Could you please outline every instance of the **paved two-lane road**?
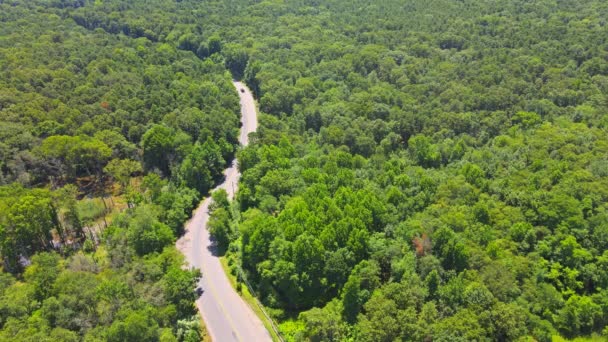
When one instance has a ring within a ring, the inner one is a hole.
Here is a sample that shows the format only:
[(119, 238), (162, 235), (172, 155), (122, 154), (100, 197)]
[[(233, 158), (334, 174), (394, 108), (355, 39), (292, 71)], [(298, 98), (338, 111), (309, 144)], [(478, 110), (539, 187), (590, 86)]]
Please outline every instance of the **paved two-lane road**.
[[(205, 198), (196, 210), (191, 220), (186, 224), (184, 236), (178, 240), (177, 247), (185, 256), (189, 265), (200, 269), (203, 275), (200, 284), (204, 294), (195, 302), (199, 311), (202, 315), (212, 340), (217, 342), (240, 341), (244, 342), (255, 341), (271, 341), (271, 337), (261, 321), (233, 288), (224, 272), (219, 259), (213, 252), (213, 247), (207, 227), (210, 198)], [(239, 142), (244, 146), (248, 144), (248, 134), (257, 130), (257, 115), (254, 99), (249, 89), (243, 83), (234, 81), (234, 85), (240, 97), (242, 125), (239, 138)], [(237, 169), (235, 160), (230, 167), (224, 171), (225, 181), (215, 189), (225, 189), (232, 199), (237, 189), (240, 174)]]

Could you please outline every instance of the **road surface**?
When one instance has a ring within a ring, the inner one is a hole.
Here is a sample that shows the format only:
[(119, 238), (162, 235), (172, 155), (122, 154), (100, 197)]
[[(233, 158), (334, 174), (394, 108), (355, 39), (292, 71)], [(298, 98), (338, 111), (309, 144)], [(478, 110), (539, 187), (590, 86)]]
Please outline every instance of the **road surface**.
[[(220, 263), (219, 259), (214, 253), (214, 248), (207, 229), (209, 198), (205, 198), (194, 213), (193, 217), (185, 226), (185, 234), (177, 241), (177, 247), (185, 256), (190, 266), (200, 269), (203, 275), (200, 284), (203, 291), (201, 297), (195, 302), (203, 318), (209, 334), (212, 340), (217, 342), (238, 341), (246, 342), (253, 341), (271, 341), (271, 337), (261, 321), (232, 287)], [(239, 142), (244, 146), (248, 144), (248, 134), (257, 130), (257, 115), (254, 99), (249, 89), (243, 83), (234, 81), (234, 85), (240, 97), (242, 125), (239, 138)], [(224, 171), (225, 181), (215, 189), (226, 189), (230, 198), (234, 197), (240, 176), (234, 159), (230, 168)]]

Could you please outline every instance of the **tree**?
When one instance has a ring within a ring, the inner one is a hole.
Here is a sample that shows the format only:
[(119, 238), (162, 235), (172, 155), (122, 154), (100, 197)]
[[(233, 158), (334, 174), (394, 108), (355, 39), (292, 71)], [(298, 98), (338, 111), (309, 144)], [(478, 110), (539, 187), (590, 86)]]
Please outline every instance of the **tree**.
[(275, 218), (258, 210), (253, 210), (243, 213), (243, 221), (239, 226), (239, 232), (241, 236), (242, 243), (243, 265), (251, 269), (256, 269), (258, 264), (268, 259), (270, 254), (270, 250), (271, 244), (274, 240), (278, 232), (278, 225)]
[[(52, 317), (56, 325), (70, 330), (83, 333), (91, 327), (98, 324), (98, 316), (95, 310), (97, 303), (97, 288), (99, 281), (94, 274), (87, 272), (76, 272), (69, 270), (65, 270), (58, 275), (53, 285), (51, 292), (53, 296), (48, 299), (49, 303), (45, 301), (46, 307), (45, 313), (46, 317)], [(54, 297), (57, 300), (50, 300)]]
[(190, 319), (178, 320), (178, 326), (177, 335), (180, 341), (189, 342), (195, 342), (200, 341), (205, 338), (201, 325), (201, 321), (198, 316), (194, 316)]
[(31, 265), (27, 267), (24, 273), (24, 279), (35, 288), (35, 298), (41, 302), (51, 294), (52, 287), (59, 274), (62, 269), (61, 260), (58, 254), (42, 252), (32, 256)]
[(137, 148), (134, 144), (130, 142), (120, 133), (116, 131), (110, 130), (103, 130), (95, 133), (94, 138), (104, 143), (113, 150), (113, 158), (134, 158), (137, 154)]
[(137, 207), (134, 215), (129, 225), (127, 233), (130, 243), (138, 254), (143, 255), (155, 252), (160, 252), (166, 246), (171, 244), (174, 240), (173, 232), (170, 227), (165, 224), (158, 221), (154, 214), (153, 208), (144, 205)]
[(425, 280), (428, 290), (430, 299), (436, 299), (437, 293), (441, 280), (437, 271), (437, 270), (433, 269), (427, 276)]
[(200, 271), (196, 270), (182, 270), (181, 268), (171, 267), (163, 277), (163, 286), (166, 298), (176, 306), (177, 314), (178, 319), (186, 318), (196, 314), (196, 309), (194, 302), (197, 296), (195, 289), (201, 277)]
[(352, 252), (345, 248), (341, 248), (335, 251), (329, 252), (325, 262), (324, 273), (326, 276), (329, 288), (336, 292), (342, 289), (347, 280), (350, 273), (355, 262)]
[(0, 322), (4, 328), (4, 325), (10, 320), (14, 321), (28, 317), (32, 313), (33, 313), (38, 305), (38, 303), (35, 298), (35, 290), (34, 286), (22, 283), (13, 283), (5, 289), (3, 294), (0, 298), (0, 312), (3, 312), (0, 316)]
[(182, 163), (180, 170), (180, 177), (186, 186), (196, 189), (202, 194), (206, 194), (210, 189), (213, 183), (213, 180), (220, 176), (225, 163), (219, 146), (209, 137), (203, 144), (195, 144), (192, 150)]
[(225, 250), (232, 239), (233, 234), (231, 226), (232, 219), (230, 213), (226, 209), (222, 208), (216, 208), (212, 213), (209, 220), (208, 225), (209, 232), (216, 241), (219, 249), (220, 253)]
[[(177, 302), (167, 299), (163, 276), (182, 265), (162, 232), (178, 235), (197, 201), (219, 181), (238, 141), (239, 99), (230, 80), (241, 76), (253, 91), (262, 111), (252, 144), (238, 153), (242, 177), (235, 207), (222, 202), (219, 220), (236, 258), (263, 303), (275, 309), (286, 339), (405, 340), (549, 340), (559, 333), (569, 338), (606, 333), (608, 246), (607, 119), (606, 8), (601, 0), (573, 1), (324, 1), (242, 1), (229, 7), (194, 1), (0, 1), (0, 184), (0, 235), (0, 252), (15, 280), (0, 290), (0, 340), (72, 340), (74, 336), (89, 341), (107, 341), (110, 328), (135, 312), (152, 318), (158, 326), (156, 339), (201, 340), (193, 317), (178, 319)], [(66, 259), (84, 244), (77, 231), (81, 197), (96, 197), (105, 180), (102, 170), (110, 160), (140, 160), (148, 176), (129, 188), (124, 198), (129, 205), (102, 234), (92, 262)], [(26, 279), (21, 269), (35, 254), (59, 248), (65, 263), (49, 293), (37, 291), (38, 276)], [(50, 199), (49, 224), (39, 234), (33, 229), (48, 208), (16, 210), (27, 198)], [(72, 202), (55, 191), (69, 183), (78, 187)], [(150, 218), (144, 225), (137, 207), (143, 207)], [(135, 250), (137, 240), (146, 244), (144, 255)], [(334, 319), (338, 309), (346, 322)], [(315, 306), (308, 317), (298, 314)], [(142, 316), (146, 327), (155, 325)], [(337, 299), (342, 306), (328, 306)]]
[(212, 193), (212, 202), (210, 203), (209, 210), (212, 214), (216, 209), (223, 209), (227, 211), (231, 210), (230, 209), (230, 203), (228, 197), (228, 193), (223, 189), (218, 189)]
[(154, 125), (143, 135), (142, 140), (143, 156), (146, 167), (148, 169), (158, 168), (164, 175), (170, 175), (170, 164), (174, 157), (174, 149), (175, 145), (174, 140), (174, 132), (168, 127), (161, 125)]
[(246, 51), (238, 48), (231, 45), (226, 45), (222, 51), (223, 56), (224, 54), (226, 68), (231, 71), (234, 78), (239, 79), (243, 78), (247, 65), (249, 57)]
[(52, 245), (51, 242), (52, 238), (51, 231), (57, 227), (57, 220), (56, 211), (53, 207), (48, 192), (40, 191), (21, 196), (15, 203), (8, 207), (4, 217), (5, 221), (4, 225), (0, 225), (0, 244), (1, 252), (9, 269), (13, 271), (19, 268), (17, 262), (20, 255), (30, 255), (38, 251), (48, 250)]
[(440, 159), (440, 155), (437, 149), (436, 145), (432, 144), (430, 139), (423, 135), (418, 135), (411, 138), (408, 142), (408, 147), (418, 164), (424, 167), (433, 167), (437, 166)]
[(342, 299), (344, 312), (344, 316), (347, 322), (351, 323), (355, 322), (356, 318), (363, 306), (369, 299), (372, 293), (379, 285), (379, 267), (374, 263), (366, 261), (361, 261), (353, 270), (342, 290)]
[(440, 341), (447, 341), (456, 339), (467, 340), (482, 340), (486, 338), (487, 332), (481, 325), (479, 316), (473, 311), (469, 309), (464, 309), (459, 311), (454, 315), (438, 322), (435, 326), (435, 331), (433, 338)]
[(159, 336), (158, 329), (158, 324), (149, 314), (144, 311), (131, 311), (127, 309), (122, 314), (125, 318), (114, 321), (107, 331), (107, 341), (116, 342), (138, 341), (145, 342), (158, 340)]
[(301, 313), (299, 319), (303, 320), (306, 327), (304, 331), (305, 337), (311, 341), (315, 342), (326, 341), (340, 341), (347, 337), (347, 328), (342, 319), (341, 313), (342, 309), (339, 301), (334, 300), (321, 309), (317, 308)]
[(505, 341), (516, 340), (521, 337), (526, 335), (527, 330), (526, 327), (526, 316), (524, 310), (515, 304), (507, 304), (499, 302), (498, 301), (492, 310), (492, 319), (494, 326), (493, 338), (494, 338), (500, 341)]
[(43, 141), (37, 152), (51, 163), (55, 162), (59, 163), (59, 170), (56, 171), (58, 175), (72, 177), (76, 177), (83, 174), (90, 175), (100, 175), (103, 168), (112, 155), (112, 151), (106, 144), (99, 140), (93, 138), (77, 136), (50, 136)]
[(53, 208), (55, 208), (58, 219), (58, 226), (57, 233), (64, 244), (69, 237), (84, 239), (85, 237), (81, 215), (78, 209), (77, 203), (78, 190), (76, 186), (69, 184), (51, 194), (54, 202)]
[(222, 48), (222, 42), (220, 37), (216, 35), (214, 35), (209, 38), (207, 43), (209, 55), (213, 55), (213, 54), (221, 52)]
[(114, 179), (120, 182), (122, 189), (126, 188), (129, 183), (130, 178), (133, 174), (138, 173), (143, 171), (140, 163), (133, 160), (127, 159), (112, 159), (104, 169), (105, 172), (110, 174)]
[(568, 299), (563, 309), (561, 309), (558, 315), (558, 326), (561, 331), (568, 336), (575, 336), (579, 334), (589, 334), (602, 315), (602, 311), (600, 306), (594, 302), (592, 298), (585, 296), (574, 295)]
[(451, 230), (448, 228), (442, 228), (433, 233), (433, 248), (443, 260), (442, 264), (445, 269), (453, 269), (457, 271), (462, 271), (467, 267), (468, 259), (468, 254), (465, 246), (461, 239)]
[(181, 36), (178, 41), (178, 48), (181, 49), (194, 52), (196, 53), (199, 45), (194, 35), (190, 33)]
[(404, 314), (400, 316), (395, 302), (383, 296), (380, 291), (376, 291), (365, 305), (365, 315), (359, 321), (357, 325), (358, 331), (357, 336), (360, 341), (384, 341), (386, 342), (398, 340), (401, 333), (401, 324), (406, 324), (411, 315), (407, 319)]
[(323, 273), (325, 252), (324, 248), (319, 240), (307, 234), (303, 234), (298, 237), (293, 245), (293, 262), (295, 266), (295, 271), (299, 278), (298, 290), (299, 290), (298, 298), (296, 298), (297, 306), (304, 308), (316, 304), (323, 293), (323, 285), (326, 281), (323, 278)]

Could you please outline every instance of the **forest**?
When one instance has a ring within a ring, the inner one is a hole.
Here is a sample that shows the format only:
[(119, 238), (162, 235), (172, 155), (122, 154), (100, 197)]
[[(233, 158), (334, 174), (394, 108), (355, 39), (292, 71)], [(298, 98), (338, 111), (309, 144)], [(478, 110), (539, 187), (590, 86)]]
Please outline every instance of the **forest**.
[(54, 3), (30, 1), (6, 3), (0, 2), (0, 252), (2, 259), (0, 278), (0, 341), (200, 341), (204, 332), (194, 306), (196, 284), (201, 274), (184, 268), (183, 257), (173, 246), (192, 210), (220, 176), (226, 162), (234, 156), (239, 119), (238, 100), (224, 65), (211, 59), (204, 61), (173, 45), (82, 28)]
[[(183, 260), (172, 246), (192, 209), (219, 178), (224, 165), (236, 154), (242, 176), (236, 201), (213, 212), (210, 227), (236, 273), (248, 281), (278, 324), (285, 341), (520, 341), (605, 340), (608, 331), (608, 3), (598, 0), (457, 0), (264, 0), (151, 1), (87, 0), (0, 1), (0, 251), (3, 261), (0, 286), (0, 340), (195, 341), (205, 334), (194, 313), (192, 289), (200, 274), (182, 269)], [(238, 100), (229, 80), (243, 79), (257, 96), (261, 126), (246, 149), (237, 148)], [(102, 201), (102, 214), (91, 213), (94, 201)]]

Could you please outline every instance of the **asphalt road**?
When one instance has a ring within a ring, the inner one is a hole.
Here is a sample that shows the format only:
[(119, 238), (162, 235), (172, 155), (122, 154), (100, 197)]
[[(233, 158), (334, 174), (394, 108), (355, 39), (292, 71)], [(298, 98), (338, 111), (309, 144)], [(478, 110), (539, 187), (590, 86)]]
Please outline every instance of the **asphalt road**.
[[(214, 253), (214, 247), (207, 229), (209, 198), (205, 198), (194, 213), (192, 219), (186, 223), (184, 236), (178, 240), (177, 247), (185, 256), (190, 266), (198, 268), (202, 271), (203, 276), (200, 283), (203, 292), (196, 304), (205, 322), (208, 331), (212, 340), (217, 342), (232, 341), (271, 341), (270, 335), (261, 321), (233, 288), (224, 272), (219, 259)], [(243, 83), (234, 81), (234, 85), (240, 97), (242, 125), (239, 140), (242, 145), (248, 145), (248, 134), (257, 130), (257, 114), (254, 100), (250, 91)], [(230, 167), (224, 171), (225, 181), (215, 189), (225, 189), (232, 199), (237, 189), (240, 174), (237, 169), (235, 160)]]

